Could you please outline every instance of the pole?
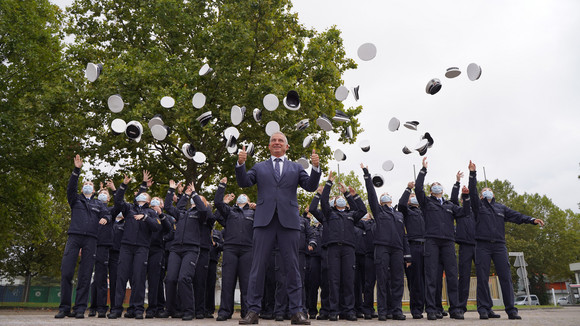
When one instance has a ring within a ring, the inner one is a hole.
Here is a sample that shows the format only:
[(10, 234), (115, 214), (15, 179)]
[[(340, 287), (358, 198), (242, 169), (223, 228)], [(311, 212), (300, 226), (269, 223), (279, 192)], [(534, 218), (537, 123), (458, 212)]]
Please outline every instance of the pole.
[(337, 180), (337, 183), (340, 182), (340, 165), (341, 164), (337, 163), (337, 168), (338, 166), (337, 171), (337, 178), (336, 176)]
[(413, 164), (413, 170), (414, 176), (414, 180), (416, 180), (416, 171), (415, 164)]
[(487, 180), (485, 167), (483, 167), (484, 176), (486, 187), (487, 188), (488, 188), (488, 184)]
[(556, 302), (555, 292), (554, 288), (551, 289), (554, 305), (555, 306), (557, 306), (557, 300)]

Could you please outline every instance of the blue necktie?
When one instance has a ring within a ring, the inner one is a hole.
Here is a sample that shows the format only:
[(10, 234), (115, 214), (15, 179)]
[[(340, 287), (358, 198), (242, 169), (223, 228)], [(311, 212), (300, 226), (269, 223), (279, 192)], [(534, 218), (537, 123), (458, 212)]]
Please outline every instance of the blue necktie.
[(280, 158), (276, 158), (275, 161), (275, 175), (276, 181), (279, 181), (281, 176), (280, 169), (280, 164), (281, 160)]

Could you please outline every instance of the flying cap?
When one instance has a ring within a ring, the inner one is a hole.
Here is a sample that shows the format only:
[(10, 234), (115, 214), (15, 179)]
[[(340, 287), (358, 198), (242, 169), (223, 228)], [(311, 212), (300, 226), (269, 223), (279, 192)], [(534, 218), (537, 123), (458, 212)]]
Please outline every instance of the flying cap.
[(395, 117), (394, 117), (389, 121), (388, 128), (391, 132), (394, 132), (398, 130), (400, 125), (400, 120)]
[(467, 68), (467, 72), (468, 78), (472, 81), (478, 80), (480, 78), (482, 71), (481, 67), (478, 65), (474, 63), (470, 63)]
[(334, 155), (335, 160), (340, 162), (346, 160), (346, 156), (344, 152), (340, 149), (336, 149), (338, 150), (335, 150)]
[(262, 110), (255, 108), (253, 111), (253, 117), (256, 122), (260, 122), (262, 118)]
[(335, 115), (332, 119), (335, 121), (344, 122), (349, 122), (350, 120), (350, 118), (342, 111), (338, 109), (336, 110), (335, 111)]
[(157, 124), (159, 125), (155, 125), (151, 128), (151, 132), (153, 136), (156, 140), (162, 141), (166, 138), (170, 131), (169, 127), (165, 125)]
[(379, 174), (375, 174), (374, 176), (373, 174), (372, 181), (373, 185), (378, 188), (378, 187), (382, 187), (384, 184), (384, 178)]
[(200, 122), (201, 126), (203, 127), (213, 118), (211, 110), (206, 112), (202, 113), (196, 120)]
[(91, 83), (97, 80), (100, 75), (102, 71), (103, 65), (101, 64), (96, 64), (88, 62), (85, 71), (85, 75), (86, 77)]
[(301, 131), (304, 130), (309, 127), (309, 119), (302, 119), (304, 120), (300, 120), (297, 124), (296, 122), (295, 128), (297, 131)]
[(382, 165), (383, 170), (385, 170), (387, 172), (392, 171), (394, 167), (394, 163), (390, 160), (386, 160)]
[(265, 108), (269, 111), (273, 111), (276, 110), (279, 105), (279, 101), (276, 95), (272, 94), (267, 94), (263, 99), (263, 104)]
[(428, 142), (428, 148), (431, 148), (434, 142), (433, 138), (431, 136), (427, 131), (422, 137), (422, 139), (426, 139)]
[(160, 114), (155, 114), (153, 118), (149, 120), (148, 125), (148, 126), (151, 130), (155, 125), (163, 125), (164, 123)]
[(313, 141), (313, 137), (309, 135), (305, 137), (303, 141), (303, 148), (308, 148), (311, 144)]
[(193, 159), (196, 163), (201, 164), (205, 163), (206, 159), (206, 155), (204, 153), (200, 152), (195, 152), (195, 155), (193, 155)]
[(143, 128), (140, 122), (134, 120), (127, 123), (127, 124), (125, 132), (128, 138), (137, 142), (139, 141), (141, 137), (143, 132)]
[(175, 105), (175, 101), (172, 97), (168, 96), (164, 96), (160, 101), (161, 106), (165, 108), (171, 108)]
[(237, 125), (239, 125), (243, 120), (246, 109), (245, 107), (240, 107), (236, 105), (234, 105), (231, 110), (231, 120), (232, 124)]
[(355, 101), (358, 101), (359, 99), (359, 92), (360, 86), (357, 86), (353, 88), (353, 95), (355, 99)]
[(348, 88), (343, 85), (342, 85), (335, 89), (335, 98), (339, 101), (344, 101), (348, 96), (349, 92)]
[(204, 76), (209, 74), (214, 71), (213, 70), (209, 65), (209, 64), (206, 63), (200, 68), (199, 73), (200, 76)]
[(426, 93), (431, 95), (435, 95), (438, 91), (439, 92), (442, 86), (442, 85), (439, 79), (435, 78), (429, 81), (426, 87)]
[(224, 138), (226, 141), (226, 147), (230, 148), (236, 146), (237, 142), (239, 138), (240, 134), (239, 130), (235, 127), (229, 127), (224, 130), (223, 134)]
[(458, 67), (451, 67), (447, 69), (445, 75), (448, 78), (454, 78), (460, 75), (461, 73), (461, 72)]
[(322, 114), (322, 116), (318, 118), (317, 119), (316, 121), (319, 127), (325, 131), (332, 131), (333, 127), (331, 122), (329, 118), (326, 115)]
[(426, 152), (429, 144), (428, 140), (423, 138), (424, 139), (421, 139), (419, 143), (415, 146), (415, 150), (417, 150), (422, 157)]
[(293, 111), (297, 111), (300, 107), (300, 101), (298, 93), (294, 90), (290, 90), (287, 94), (287, 96), (283, 99), (283, 103), (286, 108)]
[(192, 158), (196, 155), (196, 151), (194, 147), (194, 146), (189, 143), (185, 143), (182, 147), (182, 153), (189, 159), (194, 159)]
[(248, 156), (252, 157), (254, 155), (255, 151), (255, 147), (253, 143), (249, 143), (246, 147), (246, 152)]
[(402, 152), (405, 154), (409, 154), (413, 152), (406, 146), (404, 146), (402, 150)]
[(113, 132), (114, 133), (118, 135), (119, 134), (121, 134), (125, 132), (127, 125), (127, 123), (122, 119), (116, 118), (118, 119), (114, 119), (111, 123), (111, 128)]
[(122, 111), (124, 107), (124, 103), (121, 96), (117, 94), (113, 95), (111, 95), (108, 99), (107, 104), (108, 102), (108, 108), (114, 113), (118, 113)]
[(353, 137), (353, 133), (352, 128), (350, 125), (345, 129), (344, 134), (345, 138), (350, 139), (354, 138)]
[(419, 123), (418, 121), (406, 121), (404, 125), (405, 127), (411, 130), (417, 130), (417, 125), (418, 127)]
[(195, 93), (192, 99), (192, 106), (193, 104), (194, 108), (199, 109), (203, 107), (205, 105), (206, 101), (206, 97), (203, 93), (199, 92), (198, 92), (196, 93)]
[(298, 163), (304, 168), (302, 169), (307, 169), (309, 166), (309, 161), (304, 157), (302, 157), (298, 159), (297, 162)]
[(280, 127), (278, 123), (275, 121), (272, 121), (268, 122), (265, 129), (268, 136), (271, 136), (275, 133), (280, 131)]
[(365, 140), (361, 140), (359, 143), (359, 146), (363, 152), (368, 152), (370, 149), (370, 141), (366, 139)]
[(369, 61), (375, 58), (377, 51), (376, 46), (372, 43), (365, 43), (360, 46), (359, 47), (357, 53), (359, 58), (364, 61)]

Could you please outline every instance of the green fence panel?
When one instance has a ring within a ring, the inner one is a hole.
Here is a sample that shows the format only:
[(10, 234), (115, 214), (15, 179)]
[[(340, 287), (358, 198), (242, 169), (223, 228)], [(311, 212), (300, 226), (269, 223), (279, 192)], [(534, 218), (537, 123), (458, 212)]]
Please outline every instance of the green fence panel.
[(47, 302), (48, 300), (49, 291), (49, 287), (47, 286), (31, 286), (30, 288), (28, 301), (31, 302)]

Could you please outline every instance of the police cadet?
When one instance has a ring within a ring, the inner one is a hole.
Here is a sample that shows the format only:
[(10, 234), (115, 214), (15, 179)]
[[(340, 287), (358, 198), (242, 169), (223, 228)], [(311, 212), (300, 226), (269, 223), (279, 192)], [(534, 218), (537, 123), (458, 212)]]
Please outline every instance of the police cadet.
[(248, 284), (252, 258), (252, 241), (254, 214), (255, 205), (251, 207), (248, 196), (244, 194), (240, 194), (236, 199), (236, 203), (232, 208), (227, 204), (236, 196), (233, 194), (225, 195), (225, 190), (227, 183), (227, 178), (223, 177), (221, 180), (215, 195), (214, 204), (219, 213), (218, 222), (226, 229), (224, 237), (222, 268), (222, 287), (221, 292), (220, 307), (218, 311), (217, 321), (224, 321), (231, 318), (234, 311), (234, 295), (236, 287), (236, 282), (239, 281), (239, 285), (242, 301), (241, 303), (243, 315), (247, 312), (247, 307), (246, 303)]
[[(364, 172), (364, 177), (368, 195), (368, 201), (376, 223), (374, 235), (375, 253), (375, 261), (377, 280), (377, 305), (379, 320), (384, 321), (387, 319), (387, 315), (392, 315), (393, 320), (405, 320), (406, 316), (402, 312), (402, 299), (404, 288), (404, 273), (405, 261), (410, 261), (411, 256), (409, 250), (405, 232), (403, 214), (395, 210), (392, 206), (392, 197), (387, 193), (382, 194), (379, 199), (376, 194), (368, 168), (361, 163), (361, 167)], [(387, 298), (387, 293), (390, 288), (391, 293), (391, 297)], [(392, 302), (387, 302), (388, 298)]]
[[(334, 209), (329, 206), (329, 195), (335, 176), (331, 170), (321, 196), (321, 205), (323, 213), (323, 218), (322, 222), (328, 235), (327, 239), (328, 275), (330, 294), (330, 308), (329, 321), (337, 321), (339, 312), (346, 320), (356, 321), (357, 319), (354, 309), (354, 279), (355, 251), (354, 226), (367, 212), (364, 204), (352, 187), (348, 191), (345, 186), (340, 183), (340, 190), (345, 197), (340, 196), (336, 198)], [(345, 305), (339, 308), (339, 303), (342, 298)], [(347, 200), (349, 201), (350, 209), (347, 208)]]
[(118, 269), (117, 282), (115, 292), (115, 305), (107, 317), (111, 319), (115, 319), (121, 316), (126, 289), (127, 281), (131, 278), (131, 300), (130, 305), (135, 307), (134, 313), (129, 311), (126, 317), (131, 318), (142, 319), (144, 311), (144, 303), (148, 253), (151, 240), (151, 234), (161, 228), (161, 222), (158, 217), (158, 213), (149, 207), (151, 197), (145, 192), (139, 193), (134, 199), (134, 204), (125, 203), (124, 196), (131, 178), (125, 175), (123, 183), (115, 193), (115, 209), (120, 211), (123, 215), (125, 220), (124, 231), (121, 244)]
[[(83, 162), (78, 154), (74, 159), (75, 168), (72, 173), (67, 188), (67, 199), (71, 209), (71, 218), (66, 245), (61, 264), (61, 301), (59, 307), (59, 311), (54, 318), (62, 318), (66, 316), (78, 318), (84, 318), (84, 313), (87, 307), (92, 272), (95, 262), (98, 226), (107, 224), (110, 220), (110, 213), (105, 204), (93, 197), (95, 187), (91, 181), (85, 181), (82, 190), (82, 194), (78, 194), (78, 180)], [(79, 253), (82, 252), (78, 270), (78, 277), (77, 294), (72, 314), (71, 309), (72, 281)]]
[(412, 191), (415, 186), (415, 182), (409, 182), (399, 201), (398, 208), (403, 214), (411, 255), (411, 264), (406, 270), (410, 299), (410, 309), (413, 319), (422, 319), (425, 306), (425, 282), (424, 278), (425, 224), (422, 213), (419, 207), (419, 203), (415, 195)]
[(155, 210), (162, 222), (162, 228), (154, 232), (151, 237), (147, 268), (148, 300), (148, 307), (146, 311), (146, 318), (153, 318), (159, 314), (163, 307), (159, 302), (159, 292), (160, 288), (159, 284), (163, 282), (164, 272), (164, 237), (170, 232), (173, 227), (173, 223), (171, 221), (162, 211), (164, 204), (161, 198), (157, 197), (153, 197), (151, 201), (150, 207)]
[[(109, 275), (109, 253), (113, 243), (113, 223), (107, 223), (98, 227), (97, 246), (93, 281), (91, 285), (91, 306), (88, 316), (93, 317), (98, 313), (98, 318), (105, 318), (108, 309), (107, 302), (107, 279)], [(104, 204), (107, 205), (110, 199), (110, 195), (107, 189), (103, 188), (102, 182), (97, 198)], [(111, 216), (114, 216), (113, 207), (108, 207)]]
[[(455, 237), (455, 242), (459, 245), (458, 256), (458, 273), (459, 277), (458, 282), (458, 291), (459, 307), (463, 312), (467, 312), (467, 304), (469, 293), (472, 265), (475, 261), (476, 244), (475, 237), (475, 221), (471, 210), (471, 206), (469, 202), (461, 204), (467, 204), (469, 207), (469, 214), (463, 218), (456, 220)], [(459, 205), (458, 198), (460, 185), (460, 181), (464, 174), (458, 170), (456, 177), (456, 182), (453, 187), (450, 199), (454, 204)], [(468, 193), (469, 191), (464, 185), (463, 189), (463, 193)]]
[(212, 240), (211, 235), (213, 227), (215, 223), (215, 218), (211, 209), (211, 204), (208, 203), (208, 213), (205, 222), (201, 224), (200, 231), (200, 251), (196, 267), (193, 284), (194, 285), (195, 307), (195, 311), (196, 319), (205, 319), (205, 301), (206, 285), (209, 262), (209, 252), (212, 245)]
[[(318, 313), (318, 303), (319, 289), (321, 285), (321, 256), (322, 246), (317, 245), (313, 250), (307, 252), (306, 278), (305, 282), (306, 290), (306, 304), (310, 320), (311, 319), (315, 319)], [(311, 221), (312, 227), (314, 231), (315, 240), (317, 244), (321, 244), (322, 238), (322, 225), (310, 212), (309, 214)]]
[(470, 161), (469, 166), (470, 175), (469, 180), (469, 190), (473, 212), (476, 223), (476, 230), (475, 234), (476, 242), (477, 307), (481, 319), (496, 318), (501, 317), (491, 310), (493, 304), (489, 290), (489, 276), (490, 264), (492, 259), (499, 278), (505, 309), (509, 319), (521, 319), (518, 313), (518, 309), (514, 306), (514, 295), (507, 249), (505, 245), (505, 221), (520, 224), (525, 223), (544, 226), (544, 220), (530, 217), (513, 210), (495, 201), (494, 194), (490, 188), (484, 188), (478, 197), (476, 173), (476, 165)]
[(469, 212), (467, 204), (462, 208), (442, 198), (443, 192), (442, 186), (437, 182), (431, 184), (431, 196), (427, 197), (423, 189), (424, 181), (428, 166), (427, 157), (423, 157), (423, 167), (420, 171), (415, 184), (415, 193), (424, 217), (425, 223), (425, 275), (426, 287), (425, 291), (427, 316), (428, 320), (437, 320), (437, 301), (442, 298), (436, 298), (437, 270), (440, 260), (443, 264), (446, 276), (450, 317), (456, 319), (464, 319), (463, 312), (459, 307), (457, 288), (457, 266), (454, 241), (454, 219), (466, 216)]
[(358, 225), (364, 230), (363, 235), (365, 250), (365, 268), (363, 296), (363, 313), (365, 321), (374, 318), (378, 318), (378, 315), (375, 310), (374, 305), (374, 292), (376, 281), (376, 272), (374, 256), (374, 235), (376, 224), (370, 213), (359, 221)]
[[(220, 258), (223, 250), (223, 245), (224, 241), (222, 235), (222, 231), (213, 228), (212, 233), (212, 247), (210, 248), (207, 281), (205, 301), (205, 318), (214, 318), (213, 314), (215, 310), (215, 290), (217, 271), (217, 265)], [(217, 221), (220, 217), (220, 214), (217, 211), (213, 213)]]
[[(206, 200), (195, 192), (194, 182), (191, 182), (177, 203), (175, 208), (172, 203), (177, 184), (171, 179), (164, 206), (165, 211), (176, 219), (176, 232), (171, 246), (165, 282), (166, 290), (166, 298), (165, 311), (158, 317), (165, 318), (170, 316), (174, 318), (182, 318), (182, 320), (192, 320), (194, 316), (193, 280), (200, 247), (200, 228), (211, 212)], [(177, 293), (179, 295), (182, 312), (176, 310), (176, 303)], [(188, 201), (191, 206), (186, 210)]]

